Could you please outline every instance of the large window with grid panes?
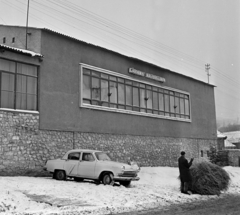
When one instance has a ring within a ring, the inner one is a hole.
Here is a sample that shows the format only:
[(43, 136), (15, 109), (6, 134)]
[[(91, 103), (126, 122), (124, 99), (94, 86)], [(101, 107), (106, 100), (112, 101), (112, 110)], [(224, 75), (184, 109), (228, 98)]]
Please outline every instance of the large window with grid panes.
[(100, 69), (82, 64), (81, 69), (81, 106), (83, 107), (123, 112), (132, 114), (145, 115), (147, 116), (182, 120), (187, 121), (191, 121), (190, 108), (190, 97), (189, 93), (160, 86), (143, 81), (137, 80), (130, 77), (113, 72)]
[(0, 108), (15, 109), (24, 110), (37, 111), (37, 96), (38, 74), (38, 67), (33, 65), (12, 61), (4, 59), (0, 59)]

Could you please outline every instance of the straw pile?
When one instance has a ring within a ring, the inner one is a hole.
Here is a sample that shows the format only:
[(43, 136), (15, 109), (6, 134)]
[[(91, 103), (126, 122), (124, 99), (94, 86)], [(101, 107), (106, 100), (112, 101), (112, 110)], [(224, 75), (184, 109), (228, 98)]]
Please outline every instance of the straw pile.
[(223, 169), (219, 166), (206, 161), (205, 161), (198, 163), (194, 163), (190, 169), (190, 173), (192, 177), (192, 181), (190, 187), (192, 192), (195, 193), (203, 195), (220, 195), (221, 191), (225, 191), (228, 189), (230, 181), (230, 177), (228, 173)]

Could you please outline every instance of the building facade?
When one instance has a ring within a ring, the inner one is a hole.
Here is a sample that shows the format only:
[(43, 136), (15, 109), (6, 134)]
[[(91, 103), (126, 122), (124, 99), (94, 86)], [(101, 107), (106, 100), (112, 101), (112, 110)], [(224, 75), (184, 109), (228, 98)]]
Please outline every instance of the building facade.
[(0, 166), (3, 174), (27, 174), (39, 172), (47, 159), (60, 157), (68, 150), (74, 148), (85, 148), (98, 149), (110, 152), (116, 160), (123, 161), (130, 157), (143, 166), (176, 166), (178, 157), (181, 150), (186, 150), (189, 157), (205, 157), (211, 145), (217, 145), (216, 120), (214, 94), (214, 86), (143, 61), (138, 59), (125, 56), (110, 50), (87, 43), (47, 29), (29, 28), (26, 41), (26, 31), (24, 27), (1, 25), (0, 30), (0, 37), (2, 45), (0, 47), (0, 78), (1, 82), (0, 125), (1, 130), (0, 137)]

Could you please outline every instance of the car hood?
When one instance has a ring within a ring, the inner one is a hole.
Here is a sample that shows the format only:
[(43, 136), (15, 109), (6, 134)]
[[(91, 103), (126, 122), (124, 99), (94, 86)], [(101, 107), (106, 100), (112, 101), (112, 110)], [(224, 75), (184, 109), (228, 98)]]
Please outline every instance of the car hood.
[(101, 161), (99, 162), (103, 162), (113, 166), (117, 166), (121, 168), (123, 166), (124, 166), (126, 171), (138, 171), (139, 169), (139, 168), (136, 164), (132, 165), (128, 165), (130, 164), (115, 161), (111, 161), (105, 160), (106, 161)]

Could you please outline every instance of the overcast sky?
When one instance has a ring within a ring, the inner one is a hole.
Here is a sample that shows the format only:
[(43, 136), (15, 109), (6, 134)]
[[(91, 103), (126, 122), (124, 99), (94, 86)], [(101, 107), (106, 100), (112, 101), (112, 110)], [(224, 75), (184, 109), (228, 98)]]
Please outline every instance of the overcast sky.
[[(208, 82), (207, 74), (205, 70), (205, 64), (210, 64), (210, 84), (216, 85), (215, 92), (216, 111), (218, 119), (227, 119), (240, 120), (240, 38), (240, 0), (30, 0), (29, 19), (29, 26), (34, 27), (44, 27), (76, 38), (91, 43), (102, 46), (129, 56), (136, 57), (182, 74), (186, 75), (205, 82)], [(0, 23), (7, 25), (18, 25), (22, 26), (26, 25), (27, 0), (0, 0)]]

